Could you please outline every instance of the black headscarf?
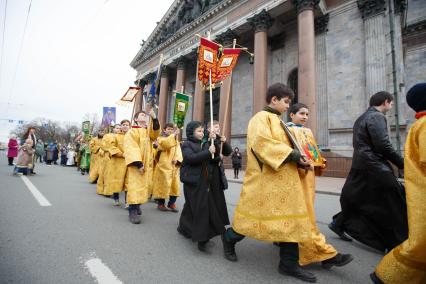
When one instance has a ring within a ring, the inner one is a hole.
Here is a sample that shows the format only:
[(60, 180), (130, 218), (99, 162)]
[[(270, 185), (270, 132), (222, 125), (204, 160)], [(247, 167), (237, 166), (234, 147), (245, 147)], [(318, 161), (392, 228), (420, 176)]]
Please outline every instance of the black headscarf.
[(412, 87), (408, 92), (406, 96), (406, 100), (408, 105), (415, 111), (417, 112), (424, 111), (426, 110), (426, 83), (419, 83)]
[(194, 132), (196, 128), (201, 127), (203, 127), (203, 123), (199, 121), (190, 121), (186, 127), (186, 133), (187, 139), (193, 142), (197, 143), (201, 143), (201, 141), (196, 139), (194, 136)]

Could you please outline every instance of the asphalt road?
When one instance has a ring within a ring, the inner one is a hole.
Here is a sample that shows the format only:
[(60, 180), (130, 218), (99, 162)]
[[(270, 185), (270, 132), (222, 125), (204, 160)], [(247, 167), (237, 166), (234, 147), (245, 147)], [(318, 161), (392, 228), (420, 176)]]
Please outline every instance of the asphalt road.
[[(114, 207), (111, 199), (96, 195), (96, 186), (88, 183), (87, 176), (82, 176), (73, 168), (37, 164), (36, 169), (37, 175), (28, 178), (35, 187), (47, 200), (52, 206), (41, 206), (29, 189), (23, 178), (10, 175), (13, 168), (8, 166), (3, 152), (1, 152), (0, 165), (0, 283), (205, 283), (304, 283), (277, 273), (278, 257), (278, 249), (271, 244), (247, 238), (237, 245), (238, 263), (231, 263), (223, 258), (220, 238), (213, 239), (212, 253), (208, 255), (198, 251), (195, 244), (179, 235), (176, 231), (179, 214), (158, 211), (154, 203), (148, 203), (142, 206), (143, 213), (142, 224), (136, 226), (128, 222), (128, 212), (124, 208)], [(309, 265), (307, 269), (316, 274), (319, 283), (370, 283), (369, 274), (382, 257), (380, 253), (355, 242), (347, 243), (336, 238), (326, 225), (333, 214), (339, 210), (338, 196), (317, 194), (316, 206), (318, 223), (322, 231), (333, 245), (341, 252), (353, 254), (355, 258), (353, 262), (343, 268), (334, 268), (330, 271), (323, 270), (319, 264)], [(230, 183), (230, 189), (226, 191), (229, 212), (231, 217), (238, 201), (241, 184)], [(183, 197), (178, 199), (178, 207), (182, 209)]]

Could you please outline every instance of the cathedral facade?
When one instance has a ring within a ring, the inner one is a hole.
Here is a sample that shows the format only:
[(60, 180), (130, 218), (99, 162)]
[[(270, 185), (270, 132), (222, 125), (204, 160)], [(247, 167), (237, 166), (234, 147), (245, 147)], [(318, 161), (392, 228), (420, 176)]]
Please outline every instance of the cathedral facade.
[[(405, 103), (405, 92), (417, 82), (426, 82), (426, 1), (422, 0), (208, 0), (176, 0), (143, 44), (130, 65), (137, 71), (136, 83), (148, 91), (162, 54), (165, 68), (161, 76), (159, 102), (159, 117), (161, 124), (172, 120), (174, 107), (173, 91), (182, 89), (192, 96), (186, 121), (196, 120), (208, 121), (210, 117), (209, 96), (197, 80), (197, 50), (199, 40), (196, 34), (204, 36), (209, 32), (212, 40), (230, 48), (235, 38), (238, 45), (247, 47), (255, 56), (242, 52), (231, 78), (216, 86), (213, 92), (213, 117), (220, 121), (231, 144), (244, 151), (246, 147), (246, 129), (251, 116), (264, 107), (267, 86), (278, 81), (291, 87), (296, 94), (295, 101), (307, 104), (310, 109), (310, 121), (308, 126), (314, 131), (318, 143), (329, 162), (328, 176), (345, 176), (350, 166), (352, 151), (352, 129), (354, 121), (367, 109), (370, 95), (385, 90), (396, 95), (396, 107), (387, 115), (392, 143), (402, 150), (409, 127), (414, 122), (414, 115)], [(142, 98), (136, 97), (136, 110), (141, 108)]]

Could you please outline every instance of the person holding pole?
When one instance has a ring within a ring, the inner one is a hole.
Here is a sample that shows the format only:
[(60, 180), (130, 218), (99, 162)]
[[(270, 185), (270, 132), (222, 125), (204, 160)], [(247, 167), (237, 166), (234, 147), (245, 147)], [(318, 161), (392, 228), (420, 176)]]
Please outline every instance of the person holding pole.
[(152, 181), (153, 163), (152, 144), (158, 137), (160, 133), (160, 124), (153, 109), (147, 106), (147, 111), (141, 111), (136, 113), (134, 117), (136, 125), (129, 131), (125, 135), (123, 144), (125, 161), (127, 168), (127, 174), (125, 184), (127, 191), (127, 204), (129, 204), (129, 219), (132, 224), (140, 224), (141, 220), (139, 215), (141, 214), (140, 205), (148, 201), (149, 188)]

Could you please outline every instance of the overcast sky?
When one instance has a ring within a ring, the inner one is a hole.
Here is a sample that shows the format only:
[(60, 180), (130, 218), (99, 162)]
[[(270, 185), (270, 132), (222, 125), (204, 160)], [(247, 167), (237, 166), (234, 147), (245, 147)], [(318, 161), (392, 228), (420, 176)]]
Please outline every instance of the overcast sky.
[[(6, 0), (0, 0), (0, 52), (3, 52), (0, 75), (0, 141), (5, 141), (11, 128), (15, 125), (7, 120), (22, 120), (27, 121), (40, 117), (61, 121), (69, 121), (81, 123), (84, 114), (97, 112), (101, 119), (103, 106), (117, 106), (117, 120), (129, 118), (131, 108), (120, 107), (115, 104), (135, 79), (136, 73), (129, 64), (138, 51), (141, 40), (147, 38), (174, 0), (158, 0), (154, 1), (134, 0), (32, 0), (25, 37), (24, 30), (30, 0), (7, 0), (6, 21), (4, 26), (4, 15)], [(4, 29), (4, 44), (2, 39)], [(19, 55), (22, 40), (22, 49)]]

